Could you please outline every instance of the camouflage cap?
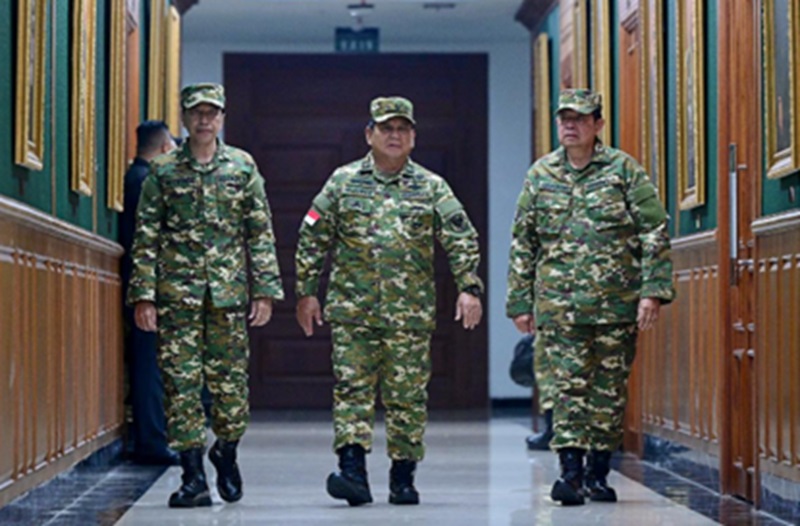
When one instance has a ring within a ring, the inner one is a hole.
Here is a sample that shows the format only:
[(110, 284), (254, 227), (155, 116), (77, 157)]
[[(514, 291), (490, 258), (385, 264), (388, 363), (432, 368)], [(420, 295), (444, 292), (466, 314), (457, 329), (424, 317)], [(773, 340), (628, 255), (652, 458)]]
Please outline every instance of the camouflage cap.
[(211, 104), (224, 110), (225, 106), (225, 96), (223, 86), (215, 83), (198, 83), (185, 86), (181, 91), (181, 105), (183, 109), (189, 109), (203, 103)]
[(414, 124), (416, 124), (413, 115), (413, 104), (406, 98), (394, 96), (396, 97), (380, 97), (373, 99), (370, 105), (370, 111), (373, 122), (381, 123), (397, 117), (404, 118)]
[(602, 98), (600, 94), (588, 89), (565, 89), (560, 92), (556, 113), (569, 109), (582, 114), (590, 114), (597, 110), (602, 109)]

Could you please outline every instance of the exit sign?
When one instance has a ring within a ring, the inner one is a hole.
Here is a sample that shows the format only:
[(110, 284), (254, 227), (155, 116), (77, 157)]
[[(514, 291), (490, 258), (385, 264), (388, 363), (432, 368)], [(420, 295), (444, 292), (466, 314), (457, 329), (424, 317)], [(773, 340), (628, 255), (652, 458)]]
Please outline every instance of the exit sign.
[(335, 48), (336, 52), (347, 53), (379, 53), (379, 28), (365, 28), (358, 30), (354, 30), (350, 28), (337, 28), (335, 35)]

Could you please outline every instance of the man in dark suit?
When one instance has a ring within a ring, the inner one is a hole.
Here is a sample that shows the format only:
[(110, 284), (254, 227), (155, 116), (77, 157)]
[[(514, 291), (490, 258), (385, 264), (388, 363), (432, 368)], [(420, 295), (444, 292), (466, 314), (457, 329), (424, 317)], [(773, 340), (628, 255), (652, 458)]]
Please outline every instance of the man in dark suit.
[[(129, 399), (132, 407), (133, 419), (129, 435), (133, 445), (133, 458), (135, 462), (144, 464), (173, 465), (178, 463), (178, 456), (167, 447), (165, 416), (163, 401), (163, 387), (156, 359), (157, 345), (155, 333), (142, 331), (134, 324), (133, 307), (124, 306), (124, 311), (127, 328), (125, 342), (130, 388)], [(127, 172), (124, 181), (124, 209), (119, 220), (119, 240), (125, 251), (121, 265), (121, 272), (123, 283), (123, 298), (126, 297), (132, 268), (131, 251), (136, 223), (136, 211), (143, 182), (148, 173), (150, 161), (156, 157), (174, 149), (176, 145), (164, 121), (151, 121), (142, 122), (137, 128), (137, 155)]]

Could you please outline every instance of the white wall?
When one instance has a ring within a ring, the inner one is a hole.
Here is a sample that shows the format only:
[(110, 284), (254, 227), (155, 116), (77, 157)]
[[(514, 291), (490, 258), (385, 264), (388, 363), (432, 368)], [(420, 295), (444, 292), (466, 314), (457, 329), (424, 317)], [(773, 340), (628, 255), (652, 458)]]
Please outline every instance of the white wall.
[[(488, 219), (491, 244), (488, 248), (489, 295), (485, 307), (486, 320), (489, 325), (489, 386), (491, 399), (530, 397), (530, 389), (518, 387), (509, 378), (508, 369), (514, 346), (520, 337), (513, 325), (505, 316), (505, 296), (508, 253), (510, 242), (510, 228), (517, 196), (521, 188), (524, 175), (530, 163), (531, 118), (530, 47), (527, 38), (516, 41), (469, 45), (396, 45), (389, 42), (380, 44), (382, 52), (475, 53), (487, 53), (489, 58), (489, 131), (489, 174)], [(184, 41), (182, 52), (182, 82), (186, 84), (196, 82), (223, 82), (223, 52), (306, 53), (323, 53), (331, 51), (332, 46), (305, 45), (278, 46), (212, 42)]]

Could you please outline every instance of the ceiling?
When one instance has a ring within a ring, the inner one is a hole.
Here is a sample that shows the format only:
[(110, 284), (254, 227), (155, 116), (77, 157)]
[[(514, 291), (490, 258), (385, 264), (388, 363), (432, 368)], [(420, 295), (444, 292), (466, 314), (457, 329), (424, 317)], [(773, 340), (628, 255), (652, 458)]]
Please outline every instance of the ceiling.
[[(525, 40), (530, 37), (525, 28), (513, 18), (523, 0), (200, 0), (183, 17), (183, 41), (188, 42), (228, 42), (288, 45), (308, 45), (332, 43), (336, 27), (359, 27), (358, 17), (352, 15), (348, 6), (357, 5), (353, 13), (361, 13), (362, 27), (379, 27), (382, 46), (388, 43), (396, 46), (456, 44), (463, 45)], [(424, 8), (425, 4), (451, 4), (453, 8)], [(373, 8), (360, 8), (365, 3), (371, 4)]]

